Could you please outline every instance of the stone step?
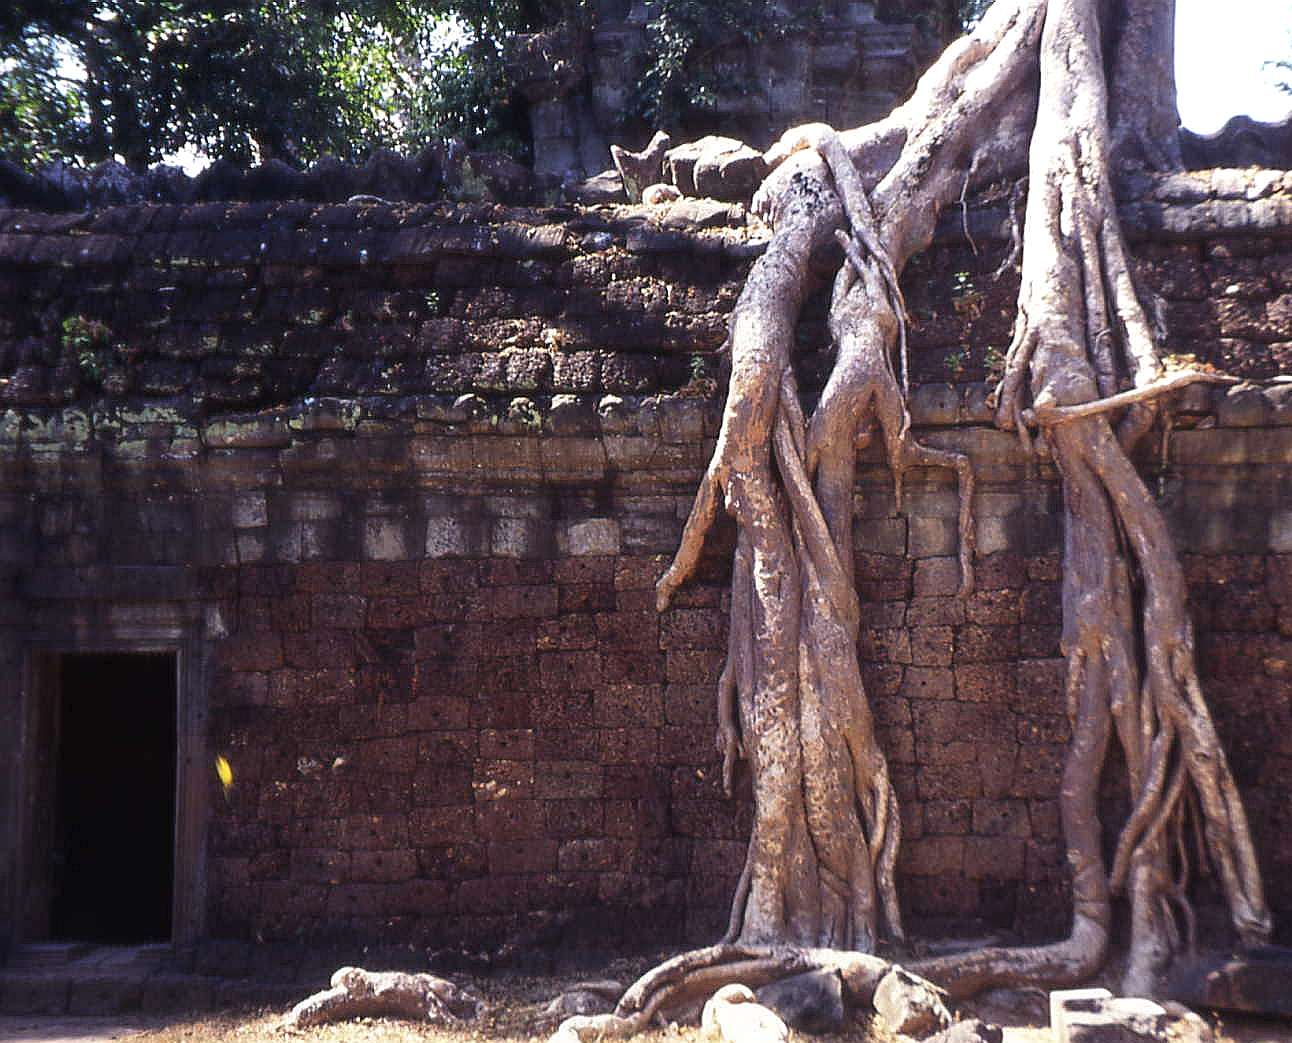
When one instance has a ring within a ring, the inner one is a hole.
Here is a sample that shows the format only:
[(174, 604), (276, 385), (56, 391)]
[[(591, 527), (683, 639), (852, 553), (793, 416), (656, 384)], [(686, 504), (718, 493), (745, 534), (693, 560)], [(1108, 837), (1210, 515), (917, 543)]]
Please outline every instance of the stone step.
[(39, 970), (43, 968), (63, 966), (87, 954), (94, 948), (93, 944), (82, 942), (47, 942), (21, 945), (13, 953), (5, 966), (8, 970), (15, 971)]
[(63, 968), (58, 970), (22, 971), (0, 971), (0, 1015), (112, 1015), (136, 1012), (152, 1013), (205, 1012), (235, 1008), (264, 1007), (288, 1009), (306, 994), (299, 986), (142, 970), (96, 970), (92, 968), (74, 974)]

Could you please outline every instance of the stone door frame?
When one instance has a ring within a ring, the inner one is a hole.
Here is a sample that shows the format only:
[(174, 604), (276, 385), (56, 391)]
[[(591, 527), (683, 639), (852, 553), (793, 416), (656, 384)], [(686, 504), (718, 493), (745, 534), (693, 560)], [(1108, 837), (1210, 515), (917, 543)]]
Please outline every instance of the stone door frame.
[(211, 771), (207, 737), (209, 660), (202, 642), (164, 626), (155, 633), (111, 634), (73, 639), (31, 640), (24, 649), (18, 761), (20, 775), (17, 806), (16, 925), (15, 939), (18, 943), (48, 940), (49, 894), (42, 894), (42, 861), (48, 858), (50, 838), (41, 835), (40, 801), (52, 799), (51, 778), (57, 764), (47, 747), (57, 726), (54, 713), (58, 700), (59, 665), (66, 654), (126, 654), (163, 653), (175, 655), (176, 683), (176, 777), (171, 945), (191, 945), (204, 935), (206, 906), (206, 843)]

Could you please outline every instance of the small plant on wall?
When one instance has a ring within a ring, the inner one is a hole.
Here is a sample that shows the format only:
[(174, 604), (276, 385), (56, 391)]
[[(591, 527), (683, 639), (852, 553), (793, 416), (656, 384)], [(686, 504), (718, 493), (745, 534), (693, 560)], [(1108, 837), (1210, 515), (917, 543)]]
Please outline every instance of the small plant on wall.
[(72, 315), (64, 319), (61, 328), (61, 344), (66, 354), (74, 354), (78, 369), (83, 379), (94, 384), (101, 384), (111, 362), (109, 351), (111, 330), (105, 323), (78, 315)]
[(128, 365), (137, 359), (141, 349), (114, 340), (111, 328), (101, 320), (90, 319), (76, 313), (62, 320), (59, 343), (63, 357), (74, 361), (81, 380), (92, 386), (101, 388), (110, 394), (118, 394), (128, 389), (130, 382)]

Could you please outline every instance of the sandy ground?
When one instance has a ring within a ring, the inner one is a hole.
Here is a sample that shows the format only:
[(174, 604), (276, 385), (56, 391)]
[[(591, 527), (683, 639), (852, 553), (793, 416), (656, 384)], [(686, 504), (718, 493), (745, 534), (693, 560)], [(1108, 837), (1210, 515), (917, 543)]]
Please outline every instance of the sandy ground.
[[(464, 1027), (444, 1028), (386, 1019), (368, 1019), (300, 1031), (282, 1029), (283, 1009), (213, 1014), (97, 1017), (0, 1016), (0, 1043), (100, 1043), (128, 1039), (138, 1043), (301, 1043), (543, 1043), (556, 1025), (543, 1019), (543, 1009), (550, 998), (575, 984), (579, 979), (565, 976), (509, 976), (476, 981), (490, 1006), (483, 1019)], [(1048, 1024), (1048, 997), (1042, 989), (989, 994), (965, 1005), (959, 1013), (962, 1017), (978, 1017), (1005, 1027), (1004, 1043), (1054, 1043)], [(1292, 1021), (1209, 1016), (1218, 1043), (1292, 1043)], [(905, 1038), (894, 1036), (881, 1025), (862, 1018), (848, 1032), (829, 1037), (811, 1037), (792, 1033), (790, 1043), (900, 1043)], [(674, 1026), (638, 1037), (640, 1043), (702, 1043), (698, 1028)], [(613, 961), (603, 969), (618, 980), (632, 980), (650, 960), (626, 959)]]
[[(262, 1039), (282, 1043), (482, 1043), (486, 1041), (529, 1041), (546, 1039), (544, 1035), (490, 1025), (467, 1031), (449, 1031), (380, 1018), (292, 1033), (280, 1028), (280, 1012), (186, 1018), (182, 1015), (167, 1017), (0, 1017), (0, 1043), (103, 1043), (129, 1039), (139, 1043), (253, 1043)], [(1218, 1043), (1292, 1043), (1292, 1022), (1250, 1018), (1212, 1019)], [(1003, 1043), (1053, 1043), (1050, 1029), (1036, 1024), (1006, 1024)], [(855, 1032), (835, 1037), (792, 1037), (791, 1043), (805, 1043), (816, 1038), (824, 1043), (882, 1043), (886, 1036), (869, 1032), (863, 1024)], [(642, 1043), (700, 1043), (698, 1029), (684, 1028), (641, 1036)]]
[(35, 1043), (99, 1043), (136, 1037), (149, 1029), (158, 1027), (157, 1019), (133, 1018), (17, 1016), (0, 1016), (0, 1043), (17, 1043), (21, 1041)]

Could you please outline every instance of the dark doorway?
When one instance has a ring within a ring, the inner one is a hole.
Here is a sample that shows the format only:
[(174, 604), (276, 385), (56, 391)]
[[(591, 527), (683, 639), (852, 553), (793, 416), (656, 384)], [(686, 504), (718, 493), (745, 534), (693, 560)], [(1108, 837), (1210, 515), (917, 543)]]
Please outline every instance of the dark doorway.
[(55, 938), (120, 944), (171, 940), (175, 831), (177, 676), (175, 654), (65, 654), (60, 660), (56, 825), (53, 840), (51, 935)]

